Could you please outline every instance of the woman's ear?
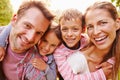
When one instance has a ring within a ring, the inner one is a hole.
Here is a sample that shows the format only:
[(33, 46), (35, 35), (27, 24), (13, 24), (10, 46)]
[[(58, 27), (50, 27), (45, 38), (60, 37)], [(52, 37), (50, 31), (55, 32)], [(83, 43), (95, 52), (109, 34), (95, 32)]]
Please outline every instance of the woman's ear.
[(116, 30), (120, 29), (120, 19), (119, 17), (116, 21)]

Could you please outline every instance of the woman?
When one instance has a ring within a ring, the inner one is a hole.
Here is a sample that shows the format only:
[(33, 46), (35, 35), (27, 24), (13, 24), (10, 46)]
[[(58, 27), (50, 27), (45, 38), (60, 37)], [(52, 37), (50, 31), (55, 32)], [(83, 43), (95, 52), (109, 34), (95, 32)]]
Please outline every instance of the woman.
[[(86, 11), (84, 16), (85, 22), (87, 29), (88, 36), (89, 36), (91, 41), (96, 47), (94, 51), (89, 55), (89, 57), (93, 57), (92, 58), (97, 60), (98, 62), (96, 63), (100, 63), (104, 61), (112, 56), (115, 56), (115, 60), (116, 62), (113, 68), (113, 80), (116, 80), (118, 75), (118, 71), (120, 66), (120, 22), (117, 12), (116, 8), (114, 7), (112, 3), (108, 2), (96, 2), (96, 3), (89, 7)], [(94, 65), (97, 65), (93, 62), (89, 62), (89, 66), (93, 66), (94, 68)], [(91, 67), (90, 68), (92, 71)], [(96, 54), (97, 52), (97, 56)], [(94, 69), (93, 70), (94, 72)]]

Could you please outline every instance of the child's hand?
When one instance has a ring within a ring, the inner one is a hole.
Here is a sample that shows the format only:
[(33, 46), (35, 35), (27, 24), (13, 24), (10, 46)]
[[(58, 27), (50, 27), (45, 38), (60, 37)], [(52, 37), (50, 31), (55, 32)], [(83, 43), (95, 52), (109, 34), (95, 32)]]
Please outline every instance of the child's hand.
[(110, 78), (111, 76), (113, 66), (114, 65), (108, 62), (104, 62), (102, 63), (95, 68), (102, 68), (104, 73), (107, 78)]
[(93, 50), (94, 52), (95, 47), (96, 46), (93, 45), (89, 46), (80, 50), (80, 52), (84, 53), (84, 55), (88, 55), (92, 53)]
[(45, 61), (40, 58), (34, 58), (32, 61), (32, 65), (36, 68), (40, 70), (45, 71), (48, 65), (45, 63)]
[(4, 58), (5, 53), (5, 49), (2, 47), (0, 47), (0, 60), (1, 62)]

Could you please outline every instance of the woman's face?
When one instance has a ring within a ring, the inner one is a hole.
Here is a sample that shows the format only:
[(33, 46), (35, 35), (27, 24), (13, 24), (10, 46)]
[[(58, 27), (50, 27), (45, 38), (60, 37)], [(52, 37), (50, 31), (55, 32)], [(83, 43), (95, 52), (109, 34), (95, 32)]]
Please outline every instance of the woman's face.
[(81, 36), (80, 36), (82, 31), (81, 22), (79, 19), (74, 19), (72, 20), (67, 20), (69, 21), (62, 20), (60, 21), (61, 29), (60, 29), (62, 34), (62, 38), (68, 47), (73, 47), (77, 46), (79, 41), (80, 41)]
[(96, 9), (88, 11), (88, 13), (87, 13), (85, 18), (87, 30), (88, 35), (93, 43), (94, 43), (97, 48), (101, 50), (109, 50), (111, 48), (112, 44), (116, 37), (116, 32), (119, 28), (118, 23), (119, 25), (119, 21), (117, 19), (116, 21), (114, 20), (113, 19), (110, 14), (109, 12), (104, 9)]
[(44, 38), (42, 38), (42, 39), (38, 44), (39, 53), (43, 56), (50, 54), (52, 54), (57, 47), (60, 43), (60, 40), (59, 40), (54, 32), (48, 32), (47, 35), (46, 34)]

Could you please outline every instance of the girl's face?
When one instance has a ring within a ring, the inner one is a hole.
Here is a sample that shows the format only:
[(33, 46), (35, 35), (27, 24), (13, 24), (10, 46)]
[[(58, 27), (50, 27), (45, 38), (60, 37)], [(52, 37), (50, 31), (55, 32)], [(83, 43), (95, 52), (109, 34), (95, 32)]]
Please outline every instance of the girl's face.
[(50, 54), (52, 54), (56, 48), (60, 43), (60, 40), (59, 40), (54, 32), (48, 32), (47, 35), (46, 34), (44, 38), (42, 38), (42, 39), (38, 44), (39, 53), (43, 56)]
[(67, 20), (69, 21), (62, 20), (60, 21), (61, 29), (60, 29), (62, 34), (62, 38), (68, 47), (74, 47), (79, 44), (78, 43), (80, 40), (81, 36), (80, 36), (82, 31), (81, 22), (81, 21), (77, 19), (73, 19), (71, 20)]
[(93, 43), (94, 43), (97, 48), (101, 50), (109, 50), (111, 48), (112, 44), (116, 37), (116, 32), (119, 28), (119, 22), (118, 18), (115, 22), (115, 19), (114, 21), (109, 12), (104, 9), (96, 9), (88, 11), (88, 13), (87, 13), (85, 18), (86, 24), (88, 35)]

